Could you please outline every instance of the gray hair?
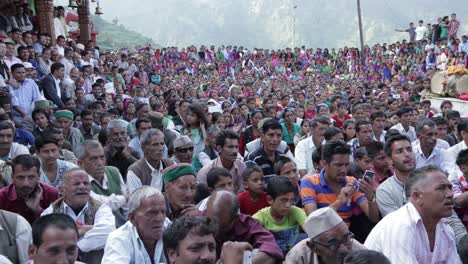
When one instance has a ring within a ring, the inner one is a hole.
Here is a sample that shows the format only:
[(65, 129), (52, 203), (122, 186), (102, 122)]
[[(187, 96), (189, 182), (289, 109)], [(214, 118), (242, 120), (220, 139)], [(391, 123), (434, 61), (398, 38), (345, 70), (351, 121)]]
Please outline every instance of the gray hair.
[(78, 160), (83, 160), (88, 154), (88, 150), (91, 149), (95, 149), (103, 146), (101, 144), (99, 141), (95, 140), (85, 140), (82, 144), (78, 145), (76, 150), (75, 153), (76, 156)]
[(427, 126), (431, 128), (437, 127), (436, 126), (435, 122), (429, 119), (421, 119), (423, 120), (419, 120), (416, 125), (415, 130), (417, 134), (420, 134), (424, 128), (424, 126)]
[[(111, 135), (113, 127), (114, 128), (123, 128), (127, 129), (128, 127), (128, 122), (125, 121), (120, 119), (112, 119), (109, 123), (107, 127), (106, 131), (108, 135)], [(128, 134), (128, 131), (127, 132)]]
[(405, 193), (406, 197), (410, 197), (415, 188), (416, 185), (417, 187), (420, 183), (425, 181), (428, 177), (428, 173), (433, 172), (439, 172), (446, 176), (448, 175), (438, 167), (433, 165), (428, 165), (415, 170), (411, 172), (405, 186)]
[(164, 199), (164, 197), (162, 193), (157, 189), (153, 187), (149, 186), (141, 186), (143, 187), (139, 188), (132, 193), (129, 198), (128, 205), (128, 212), (129, 214), (133, 212), (139, 208), (144, 199), (154, 195), (158, 195)]
[(221, 130), (218, 126), (214, 125), (210, 126), (207, 132), (207, 135), (210, 135), (217, 132), (220, 132)]
[(159, 129), (153, 128), (148, 130), (147, 130), (142, 134), (140, 138), (141, 146), (144, 147), (151, 143), (150, 142), (151, 138), (155, 136), (161, 136), (164, 140), (164, 135)]

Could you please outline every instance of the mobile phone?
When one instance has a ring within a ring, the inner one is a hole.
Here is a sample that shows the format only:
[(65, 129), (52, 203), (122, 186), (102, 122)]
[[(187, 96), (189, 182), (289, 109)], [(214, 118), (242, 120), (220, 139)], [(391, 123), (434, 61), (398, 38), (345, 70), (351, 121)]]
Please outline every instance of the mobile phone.
[(367, 182), (372, 182), (373, 178), (374, 179), (375, 174), (376, 173), (369, 170), (366, 170), (363, 176), (363, 179), (369, 181)]
[(243, 260), (243, 264), (251, 264), (252, 262), (252, 251), (244, 251)]

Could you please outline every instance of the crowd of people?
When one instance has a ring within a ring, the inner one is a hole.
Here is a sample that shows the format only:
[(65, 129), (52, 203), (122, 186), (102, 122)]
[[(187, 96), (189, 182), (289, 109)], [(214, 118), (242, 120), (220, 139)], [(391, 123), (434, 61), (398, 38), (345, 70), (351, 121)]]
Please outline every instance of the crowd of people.
[(5, 31), (0, 47), (0, 263), (217, 263), (392, 263), (468, 263), (468, 114), (454, 110), (451, 100), (444, 101), (438, 110), (430, 105), (431, 75), (450, 66), (468, 67), (468, 44), (466, 34), (458, 39), (460, 23), (454, 14), (426, 27), (421, 20), (418, 28), (410, 24), (408, 41), (368, 46), (362, 51), (356, 48), (316, 49), (301, 47), (275, 50), (232, 46), (144, 48), (104, 52), (92, 40), (84, 45), (60, 35), (53, 41), (47, 33), (36, 34), (28, 29), (14, 27)]

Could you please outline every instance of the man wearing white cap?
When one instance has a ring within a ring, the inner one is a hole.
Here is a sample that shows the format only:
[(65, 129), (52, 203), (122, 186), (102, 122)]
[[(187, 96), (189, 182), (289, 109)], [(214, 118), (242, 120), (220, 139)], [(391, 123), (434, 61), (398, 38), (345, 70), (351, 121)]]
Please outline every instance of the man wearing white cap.
[(181, 163), (187, 163), (191, 164), (192, 162), (194, 148), (193, 144), (191, 140), (188, 136), (184, 135), (185, 136), (180, 136), (175, 139), (174, 144), (174, 151), (172, 159), (176, 164)]
[(344, 258), (353, 250), (360, 250), (365, 248), (352, 238), (355, 236), (349, 231), (347, 226), (336, 212), (331, 207), (325, 207), (316, 210), (311, 213), (306, 220), (303, 226), (305, 231), (310, 239), (305, 239), (300, 242), (290, 250), (286, 257), (286, 263), (305, 264), (328, 264), (343, 263)]

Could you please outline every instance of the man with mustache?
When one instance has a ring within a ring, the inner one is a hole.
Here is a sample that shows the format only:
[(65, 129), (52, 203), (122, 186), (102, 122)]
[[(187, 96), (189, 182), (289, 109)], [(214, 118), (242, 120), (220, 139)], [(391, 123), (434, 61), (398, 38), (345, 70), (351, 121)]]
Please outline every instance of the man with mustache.
[(58, 191), (53, 186), (39, 182), (40, 170), (40, 163), (39, 159), (28, 154), (24, 154), (16, 157), (12, 160), (12, 178), (13, 182), (0, 190), (0, 209), (16, 213), (24, 217), (29, 223), (33, 223), (49, 205), (59, 198)]
[(108, 143), (105, 147), (105, 154), (106, 162), (108, 166), (114, 166), (118, 168), (121, 175), (126, 176), (126, 172), (130, 165), (136, 162), (140, 158), (137, 152), (128, 146), (128, 134), (127, 127), (128, 123), (123, 120), (114, 119), (109, 122), (106, 132), (108, 136)]
[(437, 144), (438, 142), (437, 136), (438, 134), (436, 125), (434, 121), (428, 119), (424, 119), (417, 122), (416, 128), (416, 132), (418, 139), (417, 141), (413, 142), (412, 147), (415, 154), (416, 164), (416, 169), (426, 166), (431, 165), (436, 166), (440, 168), (444, 171), (449, 171), (446, 151), (441, 147)]
[(444, 172), (434, 166), (427, 166), (412, 172), (405, 184), (405, 196), (410, 200), (406, 205), (382, 219), (372, 230), (365, 242), (365, 246), (369, 249), (381, 252), (393, 263), (461, 263), (457, 250), (455, 236), (451, 229), (441, 218), (451, 217), (454, 206), (452, 186)]
[(238, 193), (244, 191), (243, 179), (242, 175), (246, 167), (245, 163), (242, 160), (238, 159), (239, 143), (239, 135), (231, 130), (225, 130), (220, 132), (216, 138), (216, 143), (217, 149), (219, 153), (219, 157), (213, 160), (206, 165), (198, 172), (197, 177), (198, 182), (206, 184), (206, 176), (209, 171), (213, 168), (220, 167), (229, 170), (232, 177), (234, 188), (234, 193)]
[(167, 217), (172, 221), (185, 215), (194, 215), (199, 211), (194, 203), (194, 199), (196, 183), (196, 174), (191, 164), (183, 163), (179, 163), (166, 168), (163, 172), (163, 176), (165, 195), (167, 206)]
[(110, 208), (106, 205), (94, 199), (90, 195), (90, 183), (88, 174), (81, 169), (72, 169), (65, 173), (62, 184), (59, 189), (62, 197), (50, 205), (41, 215), (47, 215), (53, 213), (62, 213), (71, 217), (75, 222), (78, 228), (79, 239), (78, 243), (78, 247), (80, 251), (79, 256), (79, 260), (89, 264), (100, 263), (103, 255), (103, 250), (109, 233), (115, 230), (115, 219)]
[(379, 213), (372, 184), (365, 179), (358, 182), (354, 177), (346, 176), (348, 170), (351, 151), (350, 147), (343, 141), (339, 140), (326, 142), (322, 149), (322, 160), (324, 167), (319, 174), (304, 177), (301, 181), (300, 193), (305, 211), (308, 215), (319, 208), (331, 206), (340, 216), (349, 227), (352, 214), (352, 206), (359, 206), (371, 221), (376, 223), (379, 219)]
[(162, 237), (163, 231), (166, 229), (170, 222), (166, 215), (166, 203), (163, 194), (155, 188), (150, 186), (143, 186), (132, 193), (129, 199), (129, 214), (128, 221), (122, 226), (110, 234), (105, 247), (102, 263), (135, 263), (142, 264), (165, 263), (165, 258), (163, 250), (164, 247)]
[(291, 249), (286, 256), (286, 263), (307, 264), (341, 264), (347, 255), (352, 252), (364, 249), (362, 245), (354, 239), (353, 233), (350, 232), (346, 224), (337, 213), (337, 212), (330, 207), (325, 207), (316, 210), (309, 215), (304, 224), (304, 230), (310, 239), (304, 239)]

